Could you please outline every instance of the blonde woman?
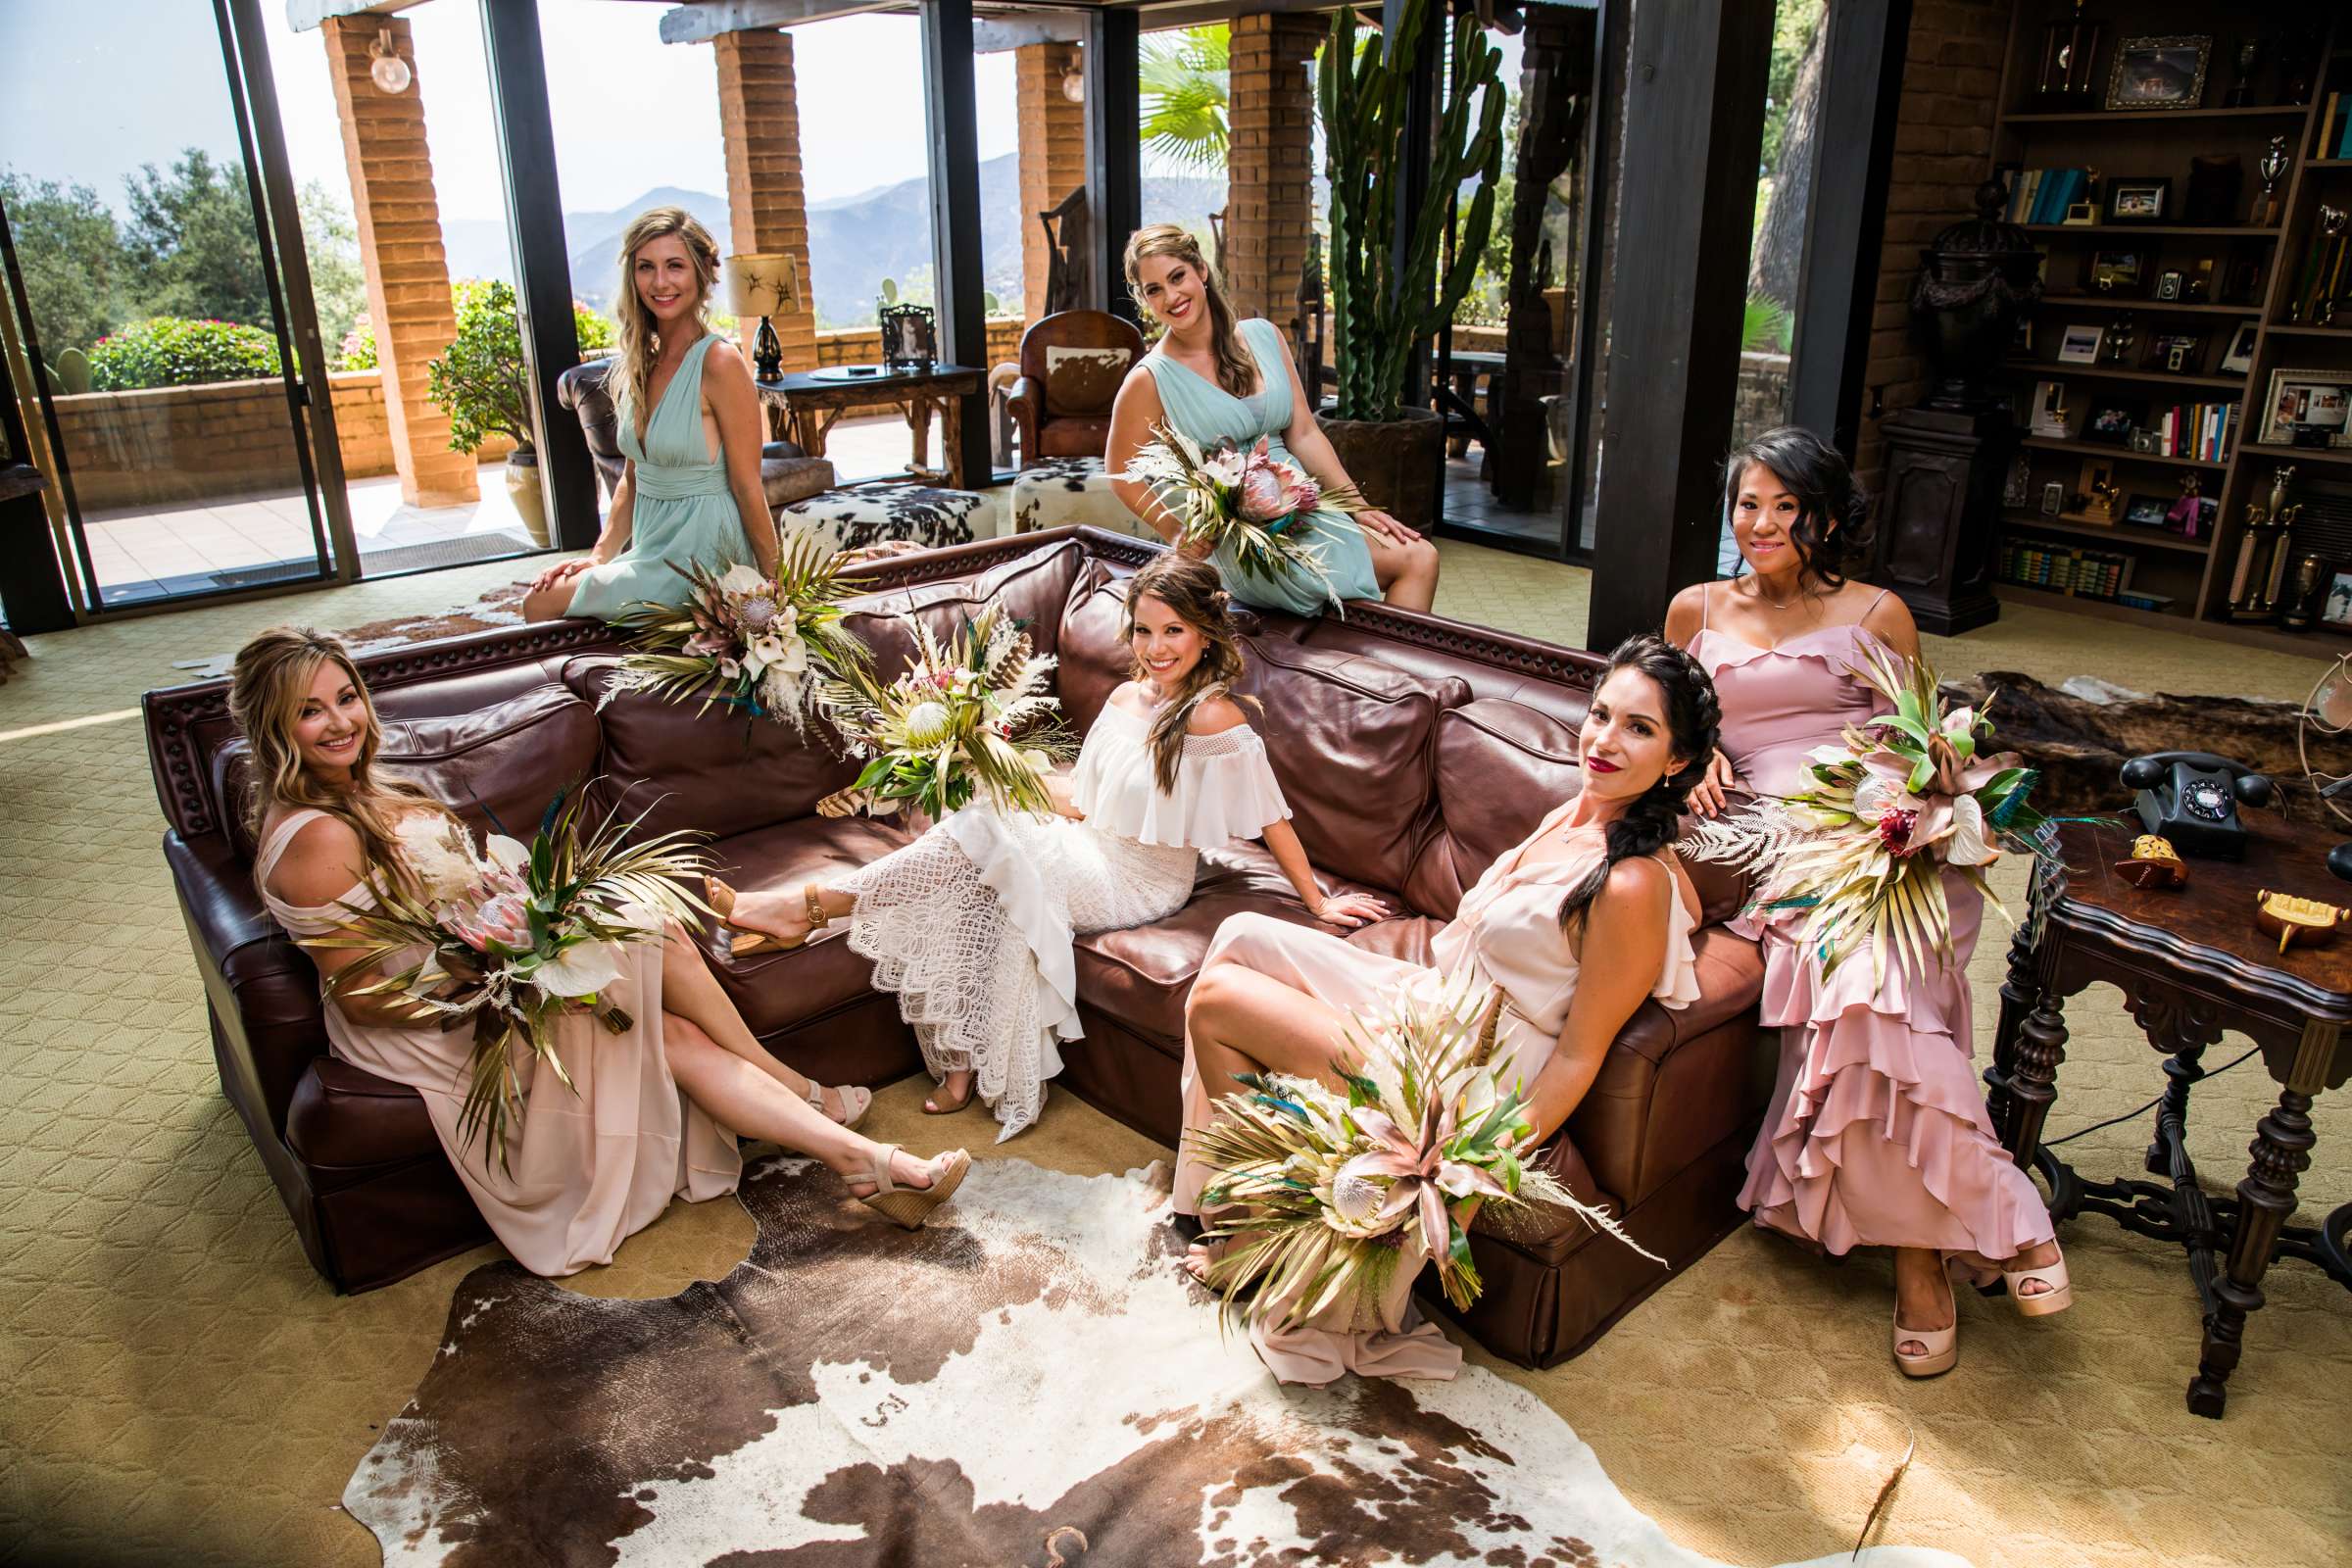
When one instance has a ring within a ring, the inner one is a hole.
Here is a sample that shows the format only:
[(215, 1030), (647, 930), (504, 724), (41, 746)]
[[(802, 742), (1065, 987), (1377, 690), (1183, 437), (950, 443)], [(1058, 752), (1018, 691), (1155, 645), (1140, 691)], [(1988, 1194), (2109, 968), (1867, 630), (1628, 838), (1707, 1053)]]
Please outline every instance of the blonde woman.
[[(637, 1022), (616, 1036), (584, 1015), (563, 1021), (560, 1051), (577, 1093), (523, 1067), (524, 1102), (501, 1162), (458, 1132), (469, 1076), (470, 1034), (445, 1031), (397, 997), (343, 995), (330, 998), (323, 1014), (332, 1054), (419, 1093), (450, 1159), (494, 1232), (520, 1264), (556, 1277), (610, 1261), (621, 1241), (662, 1214), (673, 1195), (695, 1202), (735, 1190), (740, 1173), (738, 1134), (811, 1155), (842, 1176), (859, 1200), (910, 1229), (955, 1192), (968, 1161), (961, 1150), (923, 1162), (851, 1130), (871, 1100), (864, 1090), (823, 1089), (772, 1058), (757, 1041), (682, 931), (672, 924), (664, 941), (623, 946), (613, 997)], [(381, 734), (365, 683), (341, 643), (312, 630), (278, 627), (252, 638), (236, 659), (229, 707), (252, 747), (257, 881), (269, 912), (299, 939), (350, 930), (345, 906), (368, 906), (367, 870), (414, 885), (417, 868), (471, 852), (462, 826), (443, 805), (374, 769)], [(325, 981), (361, 960), (355, 950), (311, 949)]]
[[(1105, 460), (1109, 471), (1120, 474), (1162, 420), (1203, 446), (1225, 439), (1247, 447), (1265, 436), (1275, 459), (1296, 463), (1328, 491), (1351, 482), (1316, 419), (1316, 400), (1305, 392), (1278, 328), (1261, 318), (1238, 321), (1194, 237), (1179, 225), (1164, 222), (1137, 230), (1127, 244), (1124, 266), (1127, 284), (1141, 312), (1165, 327), (1159, 342), (1131, 369), (1114, 405)], [(1312, 616), (1331, 599), (1375, 599), (1425, 612), (1433, 603), (1440, 562), (1434, 545), (1382, 510), (1348, 514), (1324, 509), (1307, 522), (1320, 548), (1327, 584), (1302, 568), (1273, 580), (1243, 575), (1221, 550), (1213, 560), (1228, 590), (1243, 603)], [(1172, 543), (1181, 522), (1146, 484), (1115, 479), (1112, 488), (1125, 506)]]
[(719, 254), (709, 232), (683, 208), (652, 208), (632, 220), (622, 239), (618, 347), (609, 384), (618, 416), (618, 440), (627, 462), (600, 539), (588, 556), (554, 565), (530, 582), (523, 605), (526, 620), (569, 615), (612, 619), (640, 602), (682, 606), (690, 592), (681, 568), (696, 561), (715, 569), (746, 562), (772, 572), (780, 548), (760, 476), (763, 418), (752, 373), (738, 350), (709, 330), (708, 305), (718, 275)]

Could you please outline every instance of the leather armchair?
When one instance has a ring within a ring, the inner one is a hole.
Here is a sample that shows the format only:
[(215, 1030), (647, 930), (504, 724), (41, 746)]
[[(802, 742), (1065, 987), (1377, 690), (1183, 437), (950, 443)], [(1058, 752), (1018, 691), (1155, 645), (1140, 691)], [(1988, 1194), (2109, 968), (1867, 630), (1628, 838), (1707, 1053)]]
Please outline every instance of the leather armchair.
[[(586, 361), (564, 372), (559, 380), (558, 401), (579, 417), (608, 504), (619, 484), (626, 461), (618, 445), (617, 411), (605, 383), (615, 362), (611, 357)], [(781, 440), (761, 446), (761, 473), (764, 496), (772, 513), (835, 487), (835, 471), (829, 460), (808, 457), (796, 443)]]
[(1076, 310), (1048, 315), (1025, 330), (1019, 353), (1019, 374), (1005, 404), (1019, 431), (1020, 461), (1024, 466), (1054, 457), (1102, 457), (1106, 449), (1111, 404), (1126, 373), (1146, 350), (1141, 331), (1120, 317), (1102, 311)]

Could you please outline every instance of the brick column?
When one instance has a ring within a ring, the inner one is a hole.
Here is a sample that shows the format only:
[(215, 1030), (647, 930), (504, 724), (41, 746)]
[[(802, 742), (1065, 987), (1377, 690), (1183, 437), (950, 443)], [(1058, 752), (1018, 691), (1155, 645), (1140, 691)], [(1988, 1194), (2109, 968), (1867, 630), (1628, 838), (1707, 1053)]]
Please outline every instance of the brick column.
[(405, 503), (431, 508), (478, 500), (475, 458), (450, 450), (450, 417), (426, 400), (426, 364), (447, 350), (455, 335), (453, 302), (423, 119), (420, 71), (402, 94), (383, 94), (370, 79), (369, 44), (387, 28), (399, 55), (416, 71), (410, 24), (401, 17), (374, 14), (326, 19), (320, 25), (343, 138), (393, 454)]
[(1019, 185), (1023, 270), (1023, 310), (1025, 322), (1034, 322), (1045, 314), (1050, 250), (1037, 214), (1051, 210), (1085, 182), (1084, 105), (1067, 98), (1062, 85), (1064, 74), (1079, 67), (1080, 51), (1075, 43), (1049, 42), (1022, 46), (1015, 50)]
[[(1909, 331), (1908, 300), (1923, 246), (1946, 225), (1974, 215), (1973, 189), (1987, 176), (2009, 9), (2001, 0), (1937, 0), (1915, 8), (1908, 41), (1865, 387), (1883, 387), (1886, 415), (1914, 405), (1926, 388), (1929, 370)], [(1865, 401), (1857, 445), (1856, 474), (1874, 495), (1883, 485), (1885, 447)]]
[(1296, 292), (1312, 231), (1312, 94), (1306, 68), (1328, 32), (1323, 19), (1305, 14), (1262, 14), (1236, 18), (1231, 25), (1228, 187), (1222, 277), (1235, 308), (1242, 317), (1265, 317), (1288, 334), (1297, 312)]
[[(798, 123), (792, 37), (780, 30), (747, 30), (722, 34), (714, 43), (732, 233), (731, 248), (736, 253), (791, 253), (797, 258), (804, 307), (798, 314), (770, 318), (782, 344), (782, 368), (788, 371), (815, 368), (818, 365), (804, 178)], [(740, 344), (748, 360), (752, 354), (759, 320), (739, 322)], [(726, 308), (723, 283), (717, 309)]]

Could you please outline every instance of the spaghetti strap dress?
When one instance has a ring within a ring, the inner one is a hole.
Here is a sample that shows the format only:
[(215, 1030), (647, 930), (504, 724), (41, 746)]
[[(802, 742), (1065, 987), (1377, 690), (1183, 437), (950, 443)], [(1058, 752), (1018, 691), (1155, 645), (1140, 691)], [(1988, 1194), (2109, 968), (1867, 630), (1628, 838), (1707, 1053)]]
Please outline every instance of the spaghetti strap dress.
[[(521, 1052), (522, 1109), (510, 1126), (505, 1162), (478, 1137), (466, 1141), (458, 1129), (469, 1079), (471, 1030), (358, 1023), (330, 998), (322, 1010), (332, 1055), (409, 1088), (420, 1095), (445, 1152), (495, 1235), (519, 1263), (541, 1276), (564, 1276), (611, 1260), (622, 1241), (660, 1216), (673, 1196), (697, 1202), (735, 1191), (742, 1170), (736, 1137), (682, 1095), (666, 1062), (662, 1040), (662, 945), (656, 940), (620, 947), (621, 977), (604, 993), (635, 1021), (618, 1036), (585, 1013), (558, 1021), (560, 1057), (577, 1089), (576, 1095)], [(324, 906), (291, 905), (270, 893), (266, 885), (288, 842), (320, 811), (306, 809), (288, 813), (267, 836), (257, 858), (265, 905), (281, 926), (298, 938), (321, 936), (348, 923), (341, 903), (367, 909), (374, 901), (363, 883)], [(437, 838), (441, 819), (414, 812), (401, 825), (404, 841), (416, 830)], [(390, 960), (395, 973), (421, 955), (414, 950)]]
[[(1344, 1012), (1372, 1017), (1405, 994), (1430, 1004), (1498, 985), (1504, 997), (1494, 1059), (1505, 1082), (1533, 1083), (1553, 1053), (1577, 990), (1580, 962), (1558, 920), (1562, 900), (1606, 852), (1605, 834), (1598, 824), (1565, 830), (1573, 853), (1530, 864), (1528, 852), (1557, 831), (1573, 801), (1550, 811), (1524, 842), (1495, 860), (1462, 897), (1453, 919), (1431, 939), (1431, 966), (1381, 955), (1320, 930), (1258, 913), (1236, 914), (1219, 926), (1201, 967), (1227, 960), (1281, 982)], [(1421, 1320), (1410, 1297), (1420, 1263), (1408, 1253), (1386, 1299), (1375, 1304), (1376, 1327), (1300, 1325), (1277, 1330), (1253, 1323), (1252, 1344), (1279, 1381), (1321, 1384), (1351, 1371), (1363, 1376), (1452, 1378), (1461, 1352), (1438, 1328)], [(1181, 1080), (1183, 1128), (1173, 1203), (1179, 1213), (1198, 1214), (1212, 1171), (1194, 1155), (1194, 1135), (1214, 1117), (1216, 1098), (1239, 1087), (1205, 1085), (1188, 1034)], [(1680, 894), (1680, 877), (1670, 905), (1665, 957), (1648, 994), (1667, 1008), (1685, 1008), (1700, 997), (1692, 936), (1698, 922)], [(1415, 1227), (1406, 1246), (1419, 1246)]]
[[(1155, 350), (1141, 361), (1152, 376), (1169, 424), (1205, 448), (1225, 440), (1247, 449), (1265, 436), (1271, 458), (1300, 467), (1281, 438), (1293, 419), (1294, 404), (1285, 347), (1278, 329), (1262, 318), (1242, 321), (1237, 331), (1257, 367), (1260, 391), (1243, 399)], [(1336, 601), (1379, 599), (1380, 593), (1369, 545), (1360, 526), (1346, 514), (1322, 508), (1295, 526), (1310, 535), (1329, 585), (1308, 569), (1291, 569), (1271, 577), (1242, 573), (1224, 546), (1211, 557), (1229, 593), (1245, 604), (1311, 617)]]
[[(1740, 1201), (1758, 1223), (1840, 1254), (1861, 1245), (1971, 1250), (1997, 1262), (2055, 1236), (2039, 1191), (1999, 1145), (1984, 1102), (1973, 1060), (1973, 1014), (1966, 969), (1982, 919), (1982, 896), (1956, 873), (1945, 872), (1954, 956), (1916, 967), (1891, 956), (1875, 984), (1870, 963), (1844, 962), (1825, 977), (1818, 958), (1797, 946), (1803, 911), (1742, 915), (1732, 929), (1761, 944), (1765, 966), (1761, 1022), (1784, 1032), (1776, 1092), (1750, 1155)], [(1703, 623), (1690, 648), (1715, 682), (1721, 705), (1722, 748), (1745, 788), (1777, 795), (1798, 787), (1807, 754), (1886, 709), (1878, 695), (1852, 672), (1862, 646), (1879, 640), (1859, 623), (1819, 627), (1765, 649), (1713, 630)]]
[(624, 455), (634, 464), (630, 541), (619, 558), (578, 574), (569, 615), (613, 620), (641, 604), (684, 607), (692, 591), (682, 568), (695, 562), (719, 572), (736, 564), (756, 564), (727, 475), (723, 451), (713, 460), (704, 431), (701, 395), (705, 359), (719, 336), (710, 333), (690, 347), (639, 437), (633, 416), (620, 420), (617, 440)]

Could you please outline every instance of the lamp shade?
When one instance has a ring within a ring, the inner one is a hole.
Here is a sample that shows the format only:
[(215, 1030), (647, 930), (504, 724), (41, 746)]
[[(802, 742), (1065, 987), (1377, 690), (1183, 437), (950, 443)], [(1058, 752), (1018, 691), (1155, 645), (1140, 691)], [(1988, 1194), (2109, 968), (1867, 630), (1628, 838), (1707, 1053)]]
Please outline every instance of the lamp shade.
[(726, 262), (733, 313), (739, 317), (771, 317), (797, 313), (801, 308), (801, 292), (797, 258), (789, 253), (758, 253), (731, 255)]

